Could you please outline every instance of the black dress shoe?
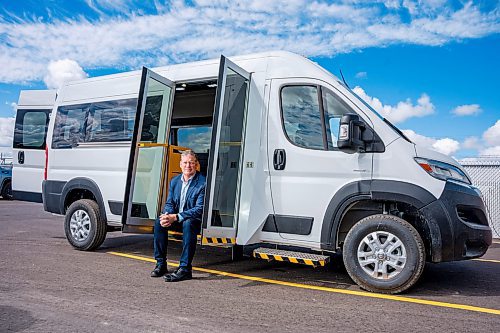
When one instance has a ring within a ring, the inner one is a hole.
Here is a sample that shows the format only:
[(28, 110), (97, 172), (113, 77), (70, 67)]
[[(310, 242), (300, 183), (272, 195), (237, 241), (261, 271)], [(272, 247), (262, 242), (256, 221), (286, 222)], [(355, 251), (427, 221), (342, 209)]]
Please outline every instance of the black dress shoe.
[(164, 276), (167, 272), (168, 274), (168, 270), (166, 266), (166, 265), (157, 265), (153, 271), (151, 273), (151, 277), (159, 277)]
[(184, 268), (178, 268), (177, 270), (172, 273), (165, 276), (164, 278), (165, 282), (178, 282), (180, 281), (192, 279), (192, 271), (188, 270)]

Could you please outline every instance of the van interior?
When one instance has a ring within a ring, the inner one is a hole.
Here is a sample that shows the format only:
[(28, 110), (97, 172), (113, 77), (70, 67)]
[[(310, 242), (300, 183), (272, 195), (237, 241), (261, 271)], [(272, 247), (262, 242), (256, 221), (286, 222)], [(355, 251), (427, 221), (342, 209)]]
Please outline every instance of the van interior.
[(172, 113), (170, 139), (170, 144), (190, 148), (197, 154), (200, 164), (200, 172), (205, 176), (207, 171), (208, 157), (211, 139), (211, 132), (215, 101), (217, 83), (216, 79), (207, 81), (182, 83), (177, 84), (174, 100)]

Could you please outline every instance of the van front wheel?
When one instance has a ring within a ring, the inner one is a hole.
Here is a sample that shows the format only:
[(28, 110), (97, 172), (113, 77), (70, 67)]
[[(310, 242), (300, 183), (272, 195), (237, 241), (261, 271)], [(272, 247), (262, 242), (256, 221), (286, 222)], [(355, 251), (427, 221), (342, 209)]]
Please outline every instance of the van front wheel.
[(361, 288), (375, 292), (394, 294), (399, 293), (409, 288), (416, 283), (423, 271), (425, 263), (425, 251), (423, 241), (415, 228), (403, 219), (392, 215), (377, 214), (365, 218), (356, 223), (349, 232), (345, 240), (343, 250), (343, 258), (346, 269), (350, 276)]
[(66, 212), (64, 225), (66, 237), (70, 244), (76, 249), (84, 251), (90, 251), (99, 247), (103, 242), (106, 236), (106, 231), (107, 229), (106, 222), (101, 216), (99, 207), (95, 201), (87, 199), (81, 199), (71, 204)]

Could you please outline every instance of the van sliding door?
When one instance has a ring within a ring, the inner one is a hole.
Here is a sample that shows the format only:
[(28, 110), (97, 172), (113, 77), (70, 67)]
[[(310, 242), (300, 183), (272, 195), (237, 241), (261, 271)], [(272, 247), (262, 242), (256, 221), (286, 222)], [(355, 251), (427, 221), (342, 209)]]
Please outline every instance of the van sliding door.
[(167, 165), (170, 121), (176, 84), (144, 67), (143, 69), (131, 148), (122, 216), (123, 232), (151, 232), (154, 222), (162, 207), (160, 207), (164, 195), (165, 174), (164, 169)]
[(243, 156), (244, 134), (246, 118), (248, 91), (251, 75), (230, 61), (226, 57), (221, 56), (216, 96), (216, 102), (213, 123), (210, 153), (208, 167), (203, 220), (203, 232), (202, 243), (209, 244), (235, 244), (239, 208), (240, 182)]

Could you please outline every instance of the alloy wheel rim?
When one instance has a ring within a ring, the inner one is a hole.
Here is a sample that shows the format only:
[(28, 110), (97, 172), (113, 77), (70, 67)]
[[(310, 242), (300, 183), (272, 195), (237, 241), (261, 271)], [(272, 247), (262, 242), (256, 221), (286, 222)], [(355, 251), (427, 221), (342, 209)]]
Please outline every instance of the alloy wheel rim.
[(358, 247), (357, 254), (357, 260), (362, 269), (370, 276), (378, 280), (386, 280), (391, 279), (400, 274), (406, 265), (407, 257), (407, 252), (404, 243), (395, 235), (389, 232), (383, 231), (376, 231), (369, 234), (362, 239)]
[(70, 229), (71, 235), (75, 240), (80, 242), (84, 241), (88, 238), (91, 228), (90, 217), (85, 210), (77, 210), (71, 215), (70, 224)]

